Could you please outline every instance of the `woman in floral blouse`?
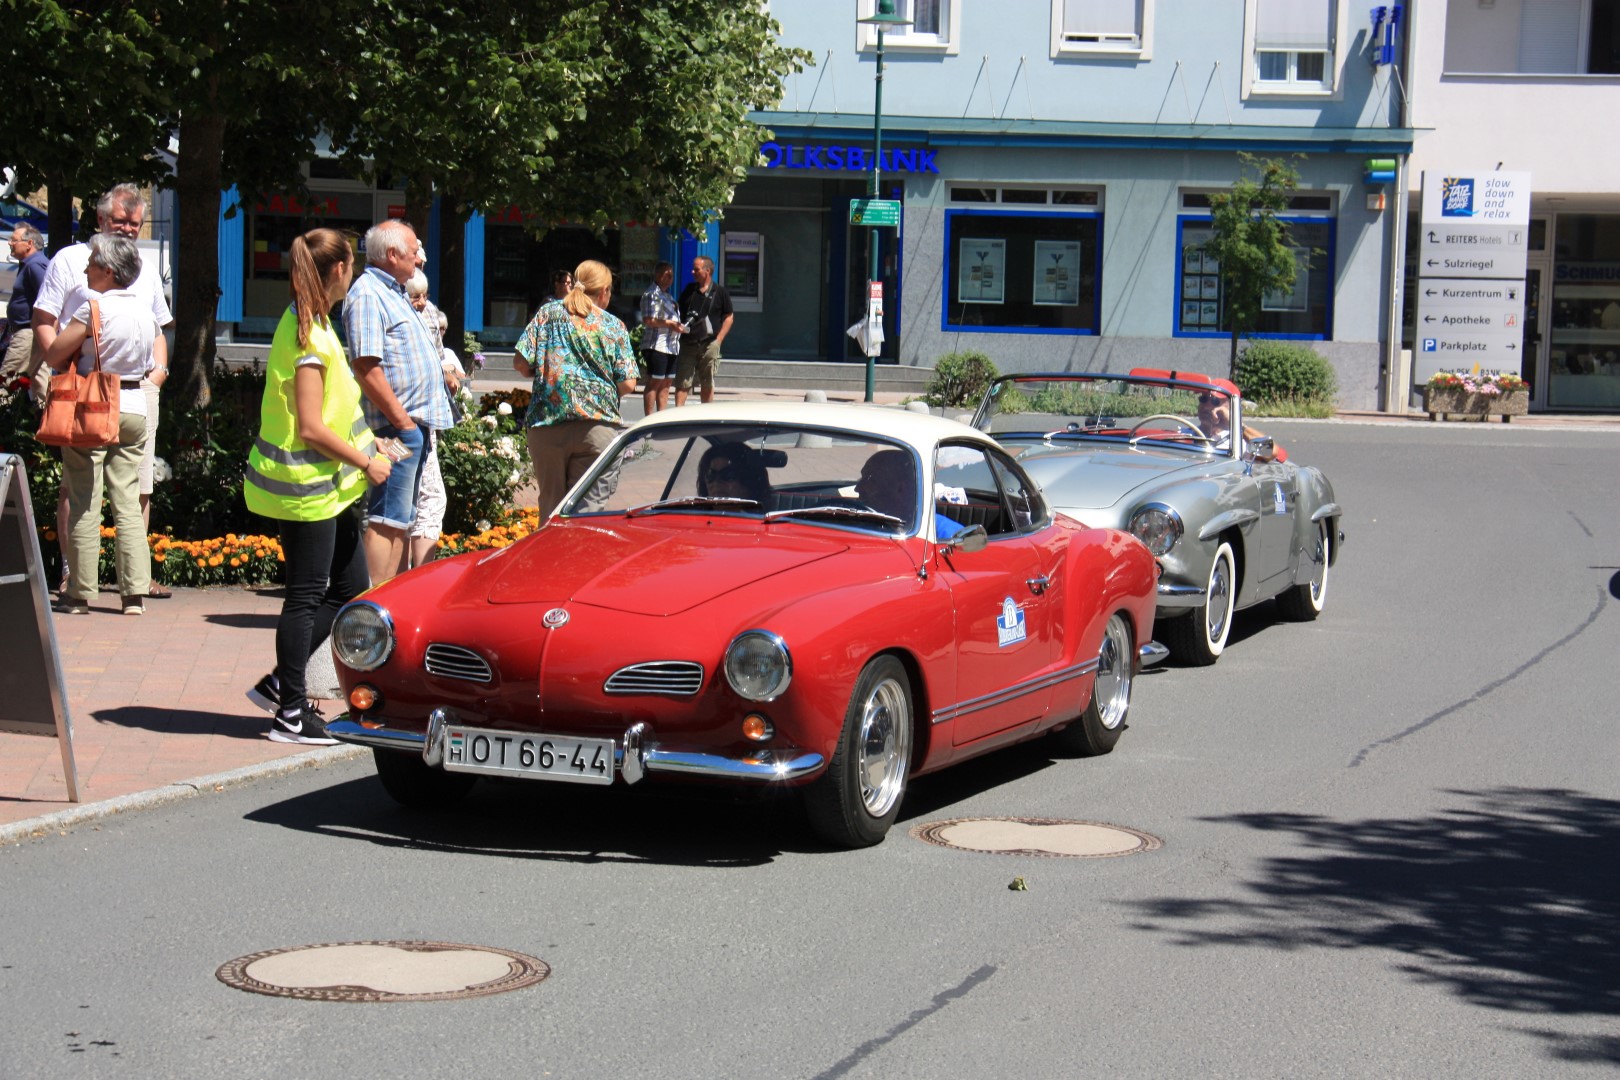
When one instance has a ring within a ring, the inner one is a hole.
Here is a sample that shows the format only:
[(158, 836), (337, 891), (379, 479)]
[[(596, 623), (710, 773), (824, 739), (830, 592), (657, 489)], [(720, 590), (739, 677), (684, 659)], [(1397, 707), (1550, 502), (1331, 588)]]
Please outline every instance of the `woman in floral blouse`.
[(612, 291), (612, 274), (604, 264), (590, 259), (575, 268), (572, 288), (563, 298), (543, 303), (516, 343), (515, 370), (533, 380), (531, 402), (525, 418), (527, 442), (537, 481), (539, 510), (547, 517), (622, 427), (620, 397), (635, 392), (638, 369), (625, 323), (605, 310)]

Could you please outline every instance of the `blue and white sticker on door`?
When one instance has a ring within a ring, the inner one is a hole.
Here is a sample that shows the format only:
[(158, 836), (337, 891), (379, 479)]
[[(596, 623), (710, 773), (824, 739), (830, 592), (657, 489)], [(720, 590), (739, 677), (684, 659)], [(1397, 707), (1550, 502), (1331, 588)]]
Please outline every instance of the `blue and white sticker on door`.
[(1003, 603), (1002, 614), (996, 621), (999, 647), (1005, 647), (1023, 642), (1026, 638), (1025, 617), (1012, 597), (1006, 597)]

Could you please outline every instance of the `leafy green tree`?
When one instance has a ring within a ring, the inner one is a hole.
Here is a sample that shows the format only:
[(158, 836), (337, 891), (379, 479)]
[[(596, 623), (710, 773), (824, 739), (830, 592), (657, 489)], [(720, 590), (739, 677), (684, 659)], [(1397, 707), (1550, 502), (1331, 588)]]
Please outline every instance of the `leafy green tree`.
[(730, 199), (767, 134), (748, 119), (748, 111), (777, 103), (783, 80), (809, 57), (777, 44), (778, 27), (758, 0), (670, 0), (657, 4), (610, 0), (440, 0), (393, 0), (387, 28), (373, 23), (360, 31), (369, 43), (359, 58), (360, 105), (344, 140), (348, 153), (380, 174), (406, 179), (408, 215), (420, 223), (430, 192), (442, 198), (440, 304), (451, 318), (451, 341), (462, 329), (460, 226), (474, 210), (491, 214), (518, 205), (536, 223), (566, 221), (600, 228), (639, 219), (701, 230)]
[(118, 182), (153, 183), (168, 173), (154, 149), (167, 143), (167, 126), (148, 93), (156, 61), (145, 45), (151, 27), (135, 5), (109, 0), (64, 4), (54, 0), (31, 0), (8, 6), (7, 34), (0, 38), (0, 99), (7, 102), (12, 115), (5, 142), (6, 161), (16, 170), (16, 188), (20, 193), (43, 187), (48, 190), (49, 246), (53, 253), (72, 240), (72, 206), (75, 195), (83, 196), (88, 210), (100, 194)]
[(1299, 182), (1299, 174), (1291, 163), (1240, 152), (1238, 156), (1245, 171), (1227, 191), (1211, 195), (1213, 236), (1204, 246), (1204, 252), (1218, 260), (1231, 332), (1228, 378), (1236, 378), (1239, 340), (1257, 326), (1266, 294), (1292, 290), (1298, 269), (1287, 223), (1277, 216), (1287, 208)]

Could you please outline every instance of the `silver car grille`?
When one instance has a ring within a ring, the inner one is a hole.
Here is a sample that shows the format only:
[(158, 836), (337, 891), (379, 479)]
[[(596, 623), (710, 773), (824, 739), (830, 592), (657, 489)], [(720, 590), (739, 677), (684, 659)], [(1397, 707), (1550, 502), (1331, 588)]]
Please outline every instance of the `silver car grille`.
[(468, 648), (444, 643), (432, 643), (427, 647), (424, 658), (424, 667), (431, 674), (439, 676), (477, 682), (489, 683), (494, 679), (489, 664), (480, 654)]
[(702, 687), (704, 674), (701, 664), (688, 661), (659, 661), (632, 665), (618, 670), (607, 679), (604, 688), (606, 693), (621, 694), (659, 694), (681, 696), (695, 695)]

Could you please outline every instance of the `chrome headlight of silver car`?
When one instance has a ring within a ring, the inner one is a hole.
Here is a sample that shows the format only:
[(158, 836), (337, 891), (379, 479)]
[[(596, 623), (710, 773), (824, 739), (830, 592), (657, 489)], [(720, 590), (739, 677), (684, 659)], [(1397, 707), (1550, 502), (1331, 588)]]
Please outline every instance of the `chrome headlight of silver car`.
[(765, 630), (749, 630), (737, 636), (727, 648), (724, 661), (724, 671), (730, 686), (743, 698), (754, 701), (772, 701), (781, 695), (789, 685), (792, 675), (791, 656), (781, 636)]
[(345, 607), (336, 618), (332, 626), (331, 638), (337, 657), (346, 665), (354, 670), (369, 671), (378, 668), (388, 659), (395, 645), (395, 634), (391, 616), (387, 610), (370, 601), (358, 601)]
[(1149, 503), (1136, 510), (1129, 521), (1128, 530), (1146, 545), (1154, 556), (1160, 557), (1172, 550), (1183, 534), (1183, 523), (1176, 511), (1161, 503)]

